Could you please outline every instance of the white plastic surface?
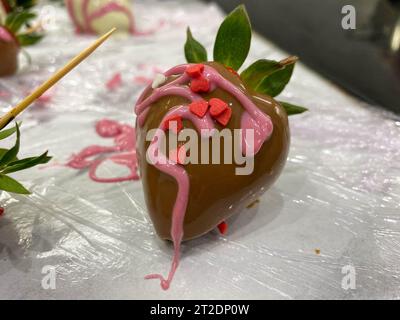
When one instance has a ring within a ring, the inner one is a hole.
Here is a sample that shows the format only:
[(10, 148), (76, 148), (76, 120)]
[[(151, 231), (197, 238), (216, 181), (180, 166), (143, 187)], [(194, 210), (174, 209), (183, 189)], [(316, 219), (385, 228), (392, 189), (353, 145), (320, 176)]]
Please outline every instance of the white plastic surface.
[[(6, 211), (0, 219), (0, 297), (13, 299), (52, 298), (76, 299), (105, 298), (247, 299), (340, 298), (400, 298), (400, 118), (372, 107), (348, 95), (336, 86), (299, 64), (282, 99), (309, 106), (310, 111), (303, 115), (291, 117), (292, 143), (288, 162), (280, 179), (260, 200), (259, 204), (228, 221), (230, 230), (225, 237), (213, 232), (202, 238), (184, 244), (181, 264), (169, 291), (164, 292), (157, 281), (146, 281), (143, 277), (150, 272), (168, 273), (173, 247), (157, 238), (147, 215), (140, 181), (114, 184), (101, 184), (90, 181), (87, 174), (56, 165), (22, 172), (14, 175), (33, 191), (28, 197), (1, 192), (0, 202)], [(139, 29), (162, 28), (155, 34), (141, 37), (112, 39), (56, 86), (49, 102), (35, 105), (22, 116), (22, 150), (24, 155), (38, 154), (47, 148), (54, 157), (53, 164), (65, 162), (71, 154), (93, 143), (112, 143), (96, 136), (94, 122), (105, 117), (134, 124), (133, 108), (135, 100), (143, 87), (141, 77), (152, 78), (157, 68), (164, 69), (184, 62), (183, 49), (186, 25), (190, 25), (195, 36), (211, 50), (215, 32), (222, 18), (222, 12), (214, 6), (192, 1), (146, 1), (136, 1), (134, 9)], [(3, 112), (95, 38), (76, 36), (64, 9), (56, 8), (57, 28), (51, 31), (42, 43), (29, 49), (34, 64), (24, 67), (16, 77), (0, 80), (0, 107)], [(255, 36), (248, 62), (261, 58), (281, 59), (287, 55), (268, 42)], [(342, 267), (352, 265), (356, 271), (356, 289), (342, 289)], [(43, 289), (42, 284), (44, 266), (54, 266), (56, 270), (56, 289)], [(104, 85), (117, 71), (121, 73), (123, 85), (111, 93)], [(126, 170), (114, 165), (107, 165), (102, 170), (103, 175), (124, 175)]]

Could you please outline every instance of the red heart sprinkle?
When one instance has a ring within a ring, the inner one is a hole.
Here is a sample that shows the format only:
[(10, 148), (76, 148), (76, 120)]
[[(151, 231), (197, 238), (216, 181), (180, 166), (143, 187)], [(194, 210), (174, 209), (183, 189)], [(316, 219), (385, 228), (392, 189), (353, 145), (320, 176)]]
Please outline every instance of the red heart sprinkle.
[(189, 76), (193, 78), (197, 78), (201, 77), (202, 74), (204, 70), (204, 65), (202, 64), (196, 64), (194, 65), (189, 65), (191, 66), (187, 67), (186, 72)]
[[(173, 130), (176, 134), (180, 132), (183, 128), (183, 125), (181, 116), (171, 116), (164, 121), (163, 125), (163, 129), (166, 130)], [(176, 129), (174, 131), (174, 125), (173, 127), (172, 123), (175, 122)]]
[(208, 109), (208, 102), (204, 100), (200, 100), (198, 101), (192, 102), (189, 106), (189, 110), (194, 114), (201, 118), (203, 118), (206, 113)]
[(228, 229), (228, 226), (226, 222), (225, 221), (221, 222), (218, 226), (218, 228), (221, 234), (226, 234)]
[(228, 123), (231, 117), (232, 113), (232, 109), (228, 107), (224, 112), (215, 118), (221, 125), (226, 126)]
[(0, 215), (1, 217), (4, 213), (5, 209), (1, 207), (0, 208)]
[(191, 81), (190, 88), (193, 92), (198, 93), (207, 93), (210, 89), (210, 84), (208, 80), (204, 77), (199, 77), (201, 78), (196, 78)]
[(228, 104), (222, 100), (217, 98), (213, 98), (209, 100), (210, 108), (210, 112), (211, 116), (216, 117), (222, 114), (224, 111), (228, 109)]
[(186, 157), (186, 151), (184, 145), (182, 145), (176, 149), (170, 150), (169, 153), (169, 159), (174, 162), (179, 164), (184, 165), (184, 164)]

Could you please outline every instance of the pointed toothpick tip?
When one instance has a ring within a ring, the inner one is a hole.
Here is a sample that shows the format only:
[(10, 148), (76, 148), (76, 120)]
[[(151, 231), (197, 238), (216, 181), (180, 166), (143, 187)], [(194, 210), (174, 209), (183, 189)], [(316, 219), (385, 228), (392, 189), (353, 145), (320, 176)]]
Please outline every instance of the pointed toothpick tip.
[(113, 27), (113, 28), (102, 36), (102, 38), (106, 38), (106, 39), (118, 29), (115, 27)]

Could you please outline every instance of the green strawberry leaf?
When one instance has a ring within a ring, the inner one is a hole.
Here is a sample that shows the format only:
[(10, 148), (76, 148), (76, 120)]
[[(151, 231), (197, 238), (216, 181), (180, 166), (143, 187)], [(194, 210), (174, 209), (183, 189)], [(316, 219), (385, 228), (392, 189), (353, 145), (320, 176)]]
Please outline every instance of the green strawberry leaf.
[[(8, 149), (0, 148), (0, 159), (7, 151), (8, 153)], [(13, 160), (12, 158), (12, 161), (17, 161), (18, 159), (16, 156)]]
[(15, 2), (16, 7), (20, 7), (21, 8), (27, 9), (31, 8), (36, 5), (38, 1), (34, 0), (16, 0)]
[(257, 92), (265, 94), (274, 97), (280, 94), (284, 89), (289, 82), (293, 72), (294, 64), (286, 66), (281, 70), (275, 72), (263, 79), (257, 87), (256, 90)]
[(22, 10), (31, 8), (36, 5), (38, 1), (36, 0), (1, 0), (0, 2), (3, 1), (3, 5), (5, 1), (5, 3), (11, 11)]
[(0, 162), (0, 168), (2, 168), (12, 161), (16, 158), (19, 151), (20, 143), (20, 133), (18, 124), (17, 122), (15, 127), (16, 129), (16, 134), (17, 136), (15, 145), (10, 149), (1, 157)]
[(290, 80), (293, 72), (294, 66), (298, 59), (297, 57), (292, 56), (279, 62), (278, 61), (262, 59), (255, 62), (242, 72), (241, 77), (243, 81), (255, 91), (264, 94), (274, 97), (281, 93)]
[(46, 152), (39, 156), (26, 158), (19, 160), (11, 162), (8, 165), (1, 173), (6, 174), (26, 169), (33, 167), (40, 164), (44, 164), (50, 161), (51, 157), (47, 156), (47, 150)]
[(28, 46), (33, 45), (40, 41), (43, 37), (43, 35), (42, 34), (32, 33), (30, 34), (23, 34), (17, 35), (17, 39), (19, 44), (22, 46)]
[(255, 90), (262, 81), (265, 78), (275, 72), (282, 69), (282, 67), (279, 62), (272, 60), (262, 59), (257, 61), (252, 64), (240, 74), (241, 79), (249, 86)]
[(14, 128), (7, 129), (0, 131), (0, 140), (2, 140), (10, 136), (16, 132), (17, 128), (16, 127), (12, 127)]
[(184, 47), (185, 55), (186, 59), (188, 63), (199, 63), (208, 61), (207, 56), (207, 52), (203, 45), (198, 42), (192, 35), (190, 28), (188, 26), (187, 31), (187, 39)]
[(0, 148), (0, 159), (8, 150), (9, 149)]
[(279, 101), (279, 102), (284, 108), (285, 109), (288, 116), (298, 114), (300, 114), (304, 112), (308, 111), (308, 109), (304, 107), (298, 106), (290, 103)]
[(3, 190), (9, 192), (20, 194), (29, 194), (30, 192), (21, 184), (17, 181), (10, 177), (3, 174), (0, 174), (0, 190)]
[(23, 26), (36, 17), (36, 14), (33, 13), (28, 11), (14, 11), (16, 12), (11, 12), (7, 17), (6, 22), (6, 26), (12, 33), (16, 34), (21, 28)]
[(214, 60), (234, 69), (234, 70), (238, 70), (242, 65), (246, 59), (250, 49), (252, 33), (250, 21), (244, 5), (240, 5), (227, 16), (221, 25), (218, 31), (214, 46)]

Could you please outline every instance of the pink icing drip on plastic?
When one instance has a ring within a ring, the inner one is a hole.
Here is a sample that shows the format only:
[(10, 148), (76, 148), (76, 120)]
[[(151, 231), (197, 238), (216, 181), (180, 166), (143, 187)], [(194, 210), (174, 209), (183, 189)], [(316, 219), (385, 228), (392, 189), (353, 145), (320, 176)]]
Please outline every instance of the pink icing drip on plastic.
[[(115, 121), (106, 119), (103, 119), (96, 123), (96, 131), (101, 137), (108, 138), (114, 138), (114, 146), (105, 146), (93, 145), (85, 148), (77, 154), (73, 155), (69, 162), (65, 165), (71, 168), (78, 169), (82, 169), (89, 168), (89, 177), (96, 182), (111, 183), (133, 180), (138, 180), (137, 168), (138, 166), (135, 146), (136, 142), (135, 133), (135, 129), (127, 125), (122, 125)], [(101, 178), (96, 175), (97, 168), (105, 161), (110, 160), (117, 164), (126, 166), (130, 169), (131, 174), (125, 177), (109, 178)], [(100, 155), (106, 153), (115, 153), (110, 156), (104, 158), (91, 160), (89, 158)]]
[[(163, 155), (158, 155), (158, 159), (163, 160), (159, 162), (154, 161), (154, 151), (158, 149), (162, 134), (161, 126), (167, 117), (174, 115), (179, 115), (183, 118), (190, 119), (197, 128), (211, 129), (214, 128), (213, 121), (208, 114), (201, 119), (194, 115), (188, 110), (188, 106), (180, 106), (167, 113), (163, 120), (155, 137), (147, 151), (149, 156), (157, 169), (175, 178), (178, 185), (178, 192), (174, 207), (172, 214), (171, 235), (174, 245), (174, 256), (168, 277), (165, 280), (160, 274), (149, 274), (145, 279), (160, 279), (161, 286), (164, 290), (168, 289), (179, 264), (180, 250), (181, 243), (183, 236), (183, 223), (186, 210), (190, 187), (188, 175), (183, 166), (169, 160)], [(273, 125), (269, 116), (260, 111), (253, 101), (246, 96), (241, 90), (223, 77), (215, 70), (209, 66), (205, 66), (203, 75), (211, 82), (211, 91), (217, 86), (233, 95), (242, 105), (245, 110), (242, 115), (241, 124), (242, 129), (250, 129), (254, 129), (255, 133), (254, 144), (247, 140), (245, 130), (242, 133), (242, 153), (248, 156), (252, 156), (258, 152), (263, 144), (270, 136), (273, 130)], [(135, 108), (139, 125), (143, 126), (144, 122), (149, 111), (150, 105), (162, 97), (177, 95), (186, 98), (191, 101), (201, 100), (202, 97), (194, 93), (188, 87), (178, 86), (187, 83), (190, 79), (185, 72), (186, 68), (190, 65), (180, 65), (169, 70), (163, 75), (170, 76), (179, 74), (182, 75), (175, 80), (159, 88), (155, 89), (151, 95), (145, 99), (142, 93)], [(247, 144), (251, 144), (253, 152), (248, 154)]]
[(116, 73), (106, 82), (106, 86), (108, 90), (113, 91), (115, 90), (122, 85), (122, 77), (120, 72)]

